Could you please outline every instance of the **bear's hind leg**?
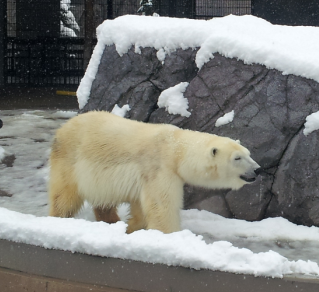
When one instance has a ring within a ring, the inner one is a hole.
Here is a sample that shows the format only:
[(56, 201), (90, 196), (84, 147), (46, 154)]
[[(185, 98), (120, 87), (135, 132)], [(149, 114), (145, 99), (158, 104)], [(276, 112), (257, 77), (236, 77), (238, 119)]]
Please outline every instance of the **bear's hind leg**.
[(131, 203), (130, 208), (131, 217), (128, 222), (127, 233), (131, 233), (138, 230), (146, 228), (146, 225), (144, 213), (143, 213), (140, 202), (136, 202), (136, 201)]
[(117, 207), (115, 206), (113, 207), (94, 207), (94, 213), (97, 221), (102, 221), (108, 223), (115, 223), (119, 221), (120, 221), (120, 219), (117, 213)]
[(57, 189), (51, 186), (49, 195), (50, 199), (50, 209), (49, 216), (68, 218), (73, 217), (79, 210), (83, 204), (83, 200), (78, 194), (77, 189), (75, 185), (68, 185)]

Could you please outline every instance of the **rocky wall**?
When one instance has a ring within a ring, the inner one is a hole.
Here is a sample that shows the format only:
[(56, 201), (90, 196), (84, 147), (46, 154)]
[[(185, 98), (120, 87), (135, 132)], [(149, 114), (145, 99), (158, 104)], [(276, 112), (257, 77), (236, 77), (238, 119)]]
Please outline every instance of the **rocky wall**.
[[(153, 123), (170, 123), (183, 128), (207, 132), (237, 139), (252, 152), (252, 157), (265, 169), (263, 174), (253, 185), (247, 185), (238, 191), (221, 190), (215, 191), (185, 186), (185, 208), (193, 208), (204, 209), (224, 216), (248, 220), (259, 220), (267, 217), (282, 216), (297, 224), (312, 225), (319, 226), (319, 150), (318, 146), (319, 132), (315, 131), (306, 136), (303, 133), (305, 120), (308, 115), (319, 110), (319, 84), (312, 80), (292, 75), (284, 75), (280, 72), (258, 64), (248, 65), (239, 60), (227, 58), (217, 54), (198, 71), (195, 62), (196, 50), (178, 50), (167, 56), (164, 63), (158, 60), (155, 48), (143, 48), (141, 54), (134, 53), (134, 49), (120, 57), (113, 46), (107, 46), (104, 51), (95, 80), (93, 82), (89, 101), (81, 112), (92, 110), (112, 110), (115, 104), (122, 106), (129, 103), (131, 109), (126, 118)], [(181, 82), (190, 82), (184, 95), (189, 101), (190, 118), (178, 115), (172, 115), (157, 106), (157, 99), (162, 91)], [(233, 109), (235, 113), (233, 122), (217, 128), (215, 124), (217, 119)]]

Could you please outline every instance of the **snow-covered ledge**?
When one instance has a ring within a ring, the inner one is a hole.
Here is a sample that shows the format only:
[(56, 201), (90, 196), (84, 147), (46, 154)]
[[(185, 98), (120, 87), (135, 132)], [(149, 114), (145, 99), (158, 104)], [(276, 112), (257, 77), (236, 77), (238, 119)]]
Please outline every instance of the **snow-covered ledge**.
[(77, 91), (81, 112), (92, 110), (112, 110), (116, 105), (120, 107), (129, 105), (130, 110), (125, 117), (155, 123), (171, 123), (184, 128), (212, 133), (237, 139), (252, 152), (252, 156), (266, 171), (259, 181), (236, 192), (215, 192), (185, 187), (185, 207), (204, 209), (228, 217), (249, 220), (258, 220), (269, 217), (282, 216), (297, 224), (319, 226), (319, 201), (317, 191), (319, 187), (319, 158), (317, 148), (319, 139), (319, 27), (294, 27), (275, 25), (254, 16), (231, 16), (206, 21), (160, 17), (125, 16), (105, 21), (97, 30), (98, 42), (85, 75)]
[(319, 29), (312, 27), (294, 27), (274, 25), (262, 19), (250, 15), (240, 16), (231, 15), (226, 17), (212, 19), (208, 21), (204, 20), (179, 19), (175, 18), (139, 16), (130, 15), (119, 17), (114, 20), (107, 20), (97, 28), (97, 34), (98, 42), (93, 54), (84, 78), (82, 80), (77, 92), (80, 110), (85, 106), (90, 96), (92, 83), (96, 76), (105, 46), (115, 45), (117, 53), (121, 56), (127, 53), (133, 45), (135, 53), (141, 54), (141, 48), (154, 48), (157, 52), (156, 56), (164, 64), (165, 58), (178, 49), (186, 50), (199, 48), (195, 58), (196, 65), (200, 71), (204, 64), (213, 58), (215, 53), (219, 53), (228, 58), (237, 58), (247, 64), (261, 64), (270, 69), (276, 69), (286, 75), (291, 74), (312, 79), (319, 82), (319, 44), (317, 40), (319, 36)]
[(0, 239), (0, 248), (1, 252), (0, 263), (0, 287), (5, 291), (20, 288), (22, 283), (25, 289), (31, 289), (36, 292), (46, 291), (51, 292), (58, 288), (62, 291), (88, 291), (99, 292), (103, 291), (110, 292), (117, 288), (121, 291), (139, 291), (144, 292), (167, 291), (176, 291), (191, 292), (195, 291), (208, 292), (214, 291), (225, 292), (233, 291), (260, 292), (282, 292), (317, 291), (319, 287), (319, 279), (309, 278), (292, 275), (283, 279), (259, 277), (206, 270), (198, 271), (181, 267), (175, 267), (158, 264), (152, 264), (135, 261), (93, 256), (57, 250), (50, 250), (32, 245), (12, 242)]

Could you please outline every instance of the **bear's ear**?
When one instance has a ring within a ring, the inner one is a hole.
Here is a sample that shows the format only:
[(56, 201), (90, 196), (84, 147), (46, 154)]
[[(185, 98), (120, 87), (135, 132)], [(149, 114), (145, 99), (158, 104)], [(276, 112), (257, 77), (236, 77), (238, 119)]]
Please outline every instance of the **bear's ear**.
[(213, 157), (216, 156), (217, 150), (217, 148), (212, 148), (211, 150), (211, 154)]
[(241, 144), (240, 140), (236, 140), (237, 143), (240, 144)]

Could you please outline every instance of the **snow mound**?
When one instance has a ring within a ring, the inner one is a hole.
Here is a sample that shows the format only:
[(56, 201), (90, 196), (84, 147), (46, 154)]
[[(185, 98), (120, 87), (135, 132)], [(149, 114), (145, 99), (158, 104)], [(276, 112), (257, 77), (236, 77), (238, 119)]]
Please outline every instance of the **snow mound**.
[(52, 114), (53, 119), (54, 118), (57, 118), (68, 119), (73, 117), (77, 115), (77, 112), (73, 111), (67, 111), (59, 110)]
[(303, 131), (304, 135), (306, 136), (312, 132), (316, 130), (319, 130), (319, 111), (310, 115), (306, 118), (305, 129)]
[(97, 29), (98, 42), (95, 48), (88, 67), (77, 92), (80, 110), (86, 104), (89, 97), (92, 83), (95, 78), (102, 54), (105, 46), (115, 45), (117, 52), (121, 57), (134, 45), (136, 53), (141, 53), (140, 48), (153, 47), (158, 51), (157, 56), (160, 61), (164, 62), (166, 56), (178, 49), (192, 49), (199, 48), (196, 57), (196, 63), (199, 69), (213, 57), (214, 53), (219, 53), (226, 57), (240, 59), (247, 64), (258, 63), (272, 69), (276, 69), (286, 74), (292, 74), (312, 79), (319, 82), (319, 27), (295, 27), (274, 25), (262, 19), (250, 15), (240, 16), (229, 15), (225, 17), (208, 20), (197, 20), (160, 17), (127, 15), (111, 20), (105, 20)]
[(116, 103), (112, 111), (110, 112), (116, 115), (121, 117), (125, 117), (126, 113), (130, 110), (130, 108), (128, 104), (122, 106), (122, 108), (120, 108)]
[(223, 116), (218, 119), (217, 120), (215, 124), (216, 127), (221, 127), (219, 126), (225, 125), (232, 122), (234, 117), (234, 110), (232, 111), (228, 113), (227, 113)]
[(188, 230), (167, 234), (154, 230), (142, 230), (126, 235), (126, 224), (120, 221), (114, 224), (109, 224), (101, 222), (91, 222), (80, 219), (69, 218), (37, 217), (10, 211), (4, 208), (0, 208), (0, 238), (34, 245), (52, 249), (57, 249), (102, 256), (141, 261), (151, 263), (159, 263), (171, 266), (182, 266), (195, 269), (207, 269), (248, 274), (260, 276), (282, 277), (287, 274), (300, 273), (319, 276), (319, 269), (318, 264), (310, 261), (291, 261), (277, 253), (272, 251), (255, 253), (248, 249), (234, 247), (230, 242), (220, 241), (209, 244), (205, 243), (201, 235), (196, 235)]

